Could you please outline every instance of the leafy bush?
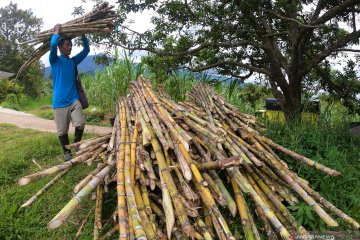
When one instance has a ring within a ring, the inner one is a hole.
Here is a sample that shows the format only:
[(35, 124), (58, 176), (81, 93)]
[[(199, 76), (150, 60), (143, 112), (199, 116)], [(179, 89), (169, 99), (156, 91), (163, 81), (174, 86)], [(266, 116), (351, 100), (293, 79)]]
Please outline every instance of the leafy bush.
[(105, 118), (105, 111), (99, 108), (93, 107), (95, 108), (88, 107), (90, 108), (88, 108), (84, 110), (84, 114), (86, 119), (86, 123), (89, 124), (96, 124), (104, 120)]
[(19, 110), (20, 108), (20, 107), (17, 95), (13, 93), (9, 94), (8, 94), (2, 104), (2, 105), (4, 108), (8, 108), (16, 110)]
[(6, 80), (0, 80), (0, 102), (6, 98), (7, 94), (13, 93), (14, 94), (20, 94), (22, 93), (24, 88), (18, 84), (17, 85), (14, 81)]

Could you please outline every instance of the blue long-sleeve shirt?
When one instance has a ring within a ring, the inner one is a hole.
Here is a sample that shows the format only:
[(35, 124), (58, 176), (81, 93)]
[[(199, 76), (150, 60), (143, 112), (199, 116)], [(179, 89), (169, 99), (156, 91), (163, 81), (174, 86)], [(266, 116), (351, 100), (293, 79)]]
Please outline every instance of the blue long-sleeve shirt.
[(57, 49), (59, 42), (60, 37), (58, 34), (54, 34), (51, 39), (50, 46), (50, 50), (49, 61), (51, 66), (53, 85), (53, 98), (52, 105), (54, 109), (68, 106), (77, 100), (79, 100), (79, 96), (77, 92), (76, 84), (75, 79), (75, 66), (74, 64), (78, 65), (88, 54), (90, 50), (89, 45), (88, 39), (85, 37), (82, 38), (83, 46), (83, 50), (72, 58), (64, 57), (61, 53), (59, 57), (57, 54)]

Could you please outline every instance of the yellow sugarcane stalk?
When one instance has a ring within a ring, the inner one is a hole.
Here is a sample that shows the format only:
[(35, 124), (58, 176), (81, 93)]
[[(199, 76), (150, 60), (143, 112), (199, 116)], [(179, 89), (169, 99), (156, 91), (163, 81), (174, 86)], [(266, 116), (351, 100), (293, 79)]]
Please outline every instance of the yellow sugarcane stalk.
[(118, 212), (119, 235), (119, 239), (124, 239), (124, 240), (128, 238), (128, 218), (126, 201), (125, 194), (126, 196), (125, 185), (124, 165), (125, 163), (125, 152), (126, 130), (127, 128), (125, 108), (119, 100), (119, 112), (120, 116), (119, 117), (120, 123), (119, 125), (120, 131), (119, 135), (120, 139), (117, 155), (117, 194), (118, 206), (117, 204)]

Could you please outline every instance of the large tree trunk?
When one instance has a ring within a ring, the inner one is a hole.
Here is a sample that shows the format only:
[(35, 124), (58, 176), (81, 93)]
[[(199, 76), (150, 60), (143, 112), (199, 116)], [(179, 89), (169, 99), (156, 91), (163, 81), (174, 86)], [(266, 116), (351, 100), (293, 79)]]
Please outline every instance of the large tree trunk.
[(302, 111), (301, 102), (302, 89), (301, 82), (301, 76), (296, 78), (290, 78), (288, 84), (278, 84), (278, 81), (270, 78), (270, 83), (274, 97), (278, 100), (282, 110), (284, 113), (287, 120), (301, 120), (301, 109)]

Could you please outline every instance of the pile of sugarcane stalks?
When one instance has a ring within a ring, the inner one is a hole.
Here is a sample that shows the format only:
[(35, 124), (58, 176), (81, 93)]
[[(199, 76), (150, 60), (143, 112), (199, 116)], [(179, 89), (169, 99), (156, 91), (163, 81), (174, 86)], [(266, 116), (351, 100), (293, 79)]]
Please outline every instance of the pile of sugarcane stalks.
[[(104, 2), (90, 12), (84, 15), (71, 21), (65, 23), (61, 25), (61, 36), (64, 37), (72, 38), (92, 33), (106, 33), (111, 32), (115, 25), (116, 13), (112, 8), (115, 6), (109, 6), (108, 2)], [(49, 50), (51, 37), (54, 33), (53, 28), (45, 31), (38, 33), (34, 38), (19, 44), (25, 45), (25, 44), (29, 47), (33, 47), (39, 45), (33, 52), (30, 56), (28, 60), (24, 63), (18, 71), (16, 77), (18, 77), (32, 64), (37, 61)]]
[[(50, 230), (61, 226), (86, 197), (96, 191), (94, 230), (94, 238), (99, 239), (103, 224), (102, 209), (104, 202), (104, 191), (113, 186), (117, 192), (117, 206), (114, 210), (114, 227), (107, 233), (103, 234), (102, 238), (107, 239), (117, 232), (120, 239), (235, 239), (226, 216), (233, 216), (243, 228), (245, 239), (260, 239), (261, 232), (268, 239), (290, 239), (290, 233), (308, 234), (307, 230), (298, 224), (287, 207), (305, 201), (329, 227), (334, 227), (339, 224), (332, 217), (336, 215), (356, 229), (359, 229), (359, 224), (312, 189), (307, 181), (290, 170), (287, 164), (274, 151), (278, 151), (332, 176), (338, 176), (340, 173), (285, 148), (258, 133), (256, 127), (258, 123), (254, 117), (241, 113), (233, 106), (227, 103), (224, 98), (214, 93), (208, 85), (197, 84), (188, 95), (188, 101), (180, 103), (174, 102), (164, 93), (155, 93), (149, 83), (140, 77), (137, 81), (130, 83), (130, 97), (119, 98), (117, 114), (112, 134), (70, 145), (79, 149), (75, 158), (68, 162), (19, 179), (18, 184), (23, 185), (51, 174), (60, 173), (51, 182), (44, 187), (46, 189), (76, 164), (88, 164), (97, 163), (96, 169), (91, 171), (82, 181), (74, 186), (75, 195), (69, 202), (47, 225)], [(110, 185), (115, 181), (117, 186)], [(32, 201), (40, 195), (36, 194)], [(258, 221), (262, 227), (258, 228)]]

